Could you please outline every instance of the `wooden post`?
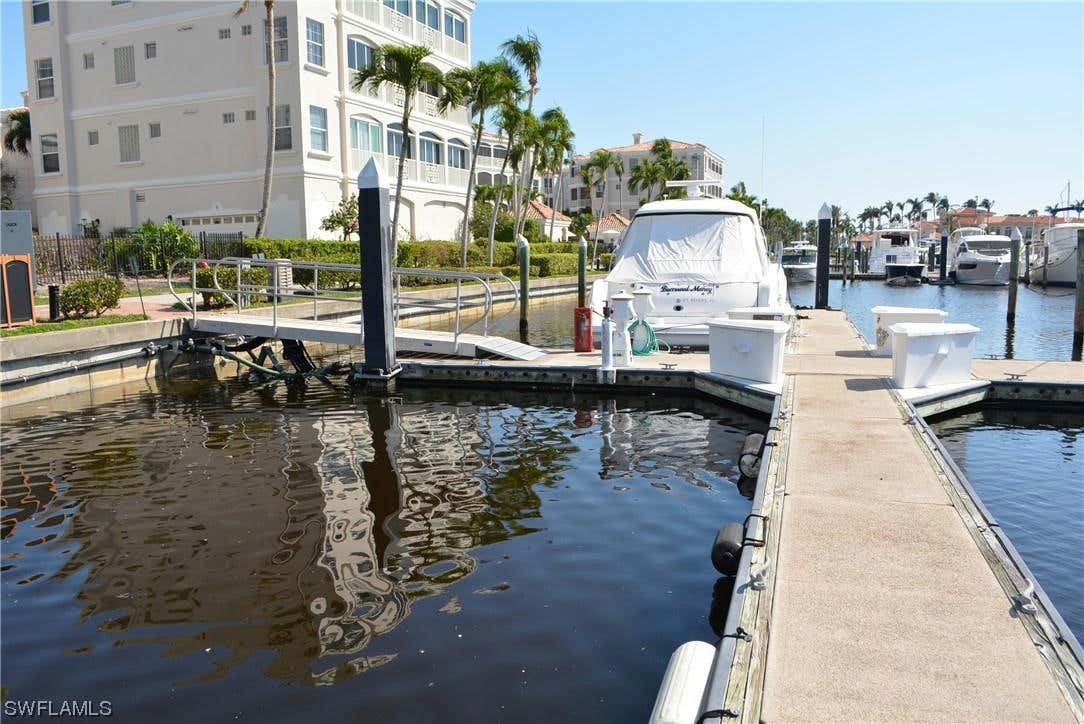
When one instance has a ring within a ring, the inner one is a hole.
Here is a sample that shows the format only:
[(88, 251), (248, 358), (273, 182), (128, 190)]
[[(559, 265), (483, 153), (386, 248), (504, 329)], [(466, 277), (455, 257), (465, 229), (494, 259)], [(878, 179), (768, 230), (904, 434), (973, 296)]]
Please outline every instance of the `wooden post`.
[(374, 159), (370, 159), (358, 176), (358, 188), (360, 251), (360, 266), (362, 285), (362, 302), (364, 361), (361, 372), (364, 377), (388, 380), (398, 372), (394, 335), (392, 257), (394, 248), (389, 213), (389, 190), (385, 179)]
[[(855, 273), (860, 273), (862, 264), (862, 252), (863, 248), (860, 236), (855, 243)], [(852, 283), (855, 278), (852, 274)]]
[(517, 237), (519, 257), (520, 287), (520, 310), (519, 327), (521, 339), (525, 337), (528, 329), (529, 283), (530, 244), (522, 234)]
[(1049, 251), (1049, 243), (1044, 244), (1043, 257), (1042, 282), (1043, 289), (1046, 290), (1048, 283), (1048, 273)]
[(1084, 229), (1077, 229), (1077, 261), (1074, 318), (1074, 329), (1072, 359), (1080, 362), (1084, 348)]
[(1009, 290), (1007, 316), (1006, 315), (1007, 322), (1011, 327), (1015, 322), (1019, 273), (1020, 247), (1022, 236), (1018, 228), (1015, 228), (1011, 238), (1011, 250)]
[(815, 309), (828, 309), (829, 270), (830, 254), (831, 209), (825, 202), (818, 212), (818, 239), (817, 243), (818, 247), (815, 288)]
[(1030, 263), (1031, 257), (1031, 240), (1028, 240), (1025, 244), (1025, 251), (1023, 260), (1024, 262), (1024, 280), (1026, 285), (1030, 285), (1031, 281), (1031, 275), (1030, 271), (1031, 267)]
[(939, 282), (944, 284), (948, 277), (947, 263), (948, 259), (948, 241), (949, 237), (947, 232), (942, 232), (941, 236), (939, 268)]

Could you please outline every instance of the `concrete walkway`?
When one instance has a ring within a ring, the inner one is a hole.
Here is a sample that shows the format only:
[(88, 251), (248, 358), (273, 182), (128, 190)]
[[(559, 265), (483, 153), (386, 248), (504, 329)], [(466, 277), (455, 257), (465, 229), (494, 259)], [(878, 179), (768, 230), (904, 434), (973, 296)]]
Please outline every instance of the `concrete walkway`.
[(764, 721), (950, 720), (955, 721), (1071, 721), (1072, 713), (1024, 627), (1013, 617), (1009, 601), (902, 416), (884, 378), (883, 361), (866, 357), (863, 343), (841, 312), (815, 312), (802, 322), (796, 353), (787, 360), (795, 381), (784, 501), (762, 714)]

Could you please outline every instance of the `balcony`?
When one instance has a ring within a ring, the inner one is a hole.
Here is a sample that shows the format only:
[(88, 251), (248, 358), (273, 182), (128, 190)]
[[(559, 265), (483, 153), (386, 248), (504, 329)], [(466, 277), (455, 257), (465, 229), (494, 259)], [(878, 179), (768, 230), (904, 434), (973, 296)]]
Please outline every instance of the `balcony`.
[(434, 51), (451, 57), (463, 63), (469, 63), (469, 50), (466, 44), (458, 41), (442, 32), (384, 5), (380, 0), (346, 0), (344, 6), (346, 11), (367, 21), (377, 25), (417, 44), (425, 45)]
[[(406, 159), (404, 169), (404, 181), (453, 187), (465, 190), (468, 182), (469, 170), (422, 162), (415, 159)], [(370, 158), (376, 158), (377, 162), (383, 164), (389, 179), (389, 184), (393, 189), (397, 178), (399, 157), (355, 149), (351, 149), (350, 155), (352, 174), (358, 173)]]

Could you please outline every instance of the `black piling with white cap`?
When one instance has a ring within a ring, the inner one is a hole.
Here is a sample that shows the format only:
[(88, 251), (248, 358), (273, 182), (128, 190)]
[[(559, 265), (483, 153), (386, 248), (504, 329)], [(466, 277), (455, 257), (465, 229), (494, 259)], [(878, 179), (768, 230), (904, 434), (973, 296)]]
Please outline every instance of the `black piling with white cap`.
[(361, 371), (362, 377), (370, 379), (390, 379), (398, 372), (399, 366), (396, 359), (393, 296), (392, 260), (394, 250), (389, 209), (389, 190), (385, 179), (374, 159), (370, 159), (358, 176), (358, 227), (360, 238), (360, 258), (362, 289), (362, 320), (364, 336), (364, 361)]
[(815, 309), (828, 309), (829, 270), (830, 254), (830, 237), (832, 216), (830, 207), (825, 203), (820, 209), (818, 215), (817, 236), (818, 253), (816, 271), (815, 294)]

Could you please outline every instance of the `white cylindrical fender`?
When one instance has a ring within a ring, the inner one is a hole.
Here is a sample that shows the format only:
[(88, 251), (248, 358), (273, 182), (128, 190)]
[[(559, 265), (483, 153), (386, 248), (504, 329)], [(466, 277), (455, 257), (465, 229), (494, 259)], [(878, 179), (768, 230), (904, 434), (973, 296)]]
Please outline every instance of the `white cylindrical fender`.
[(701, 641), (692, 641), (682, 644), (672, 655), (662, 681), (650, 719), (650, 724), (694, 724), (699, 714), (716, 652), (716, 647)]

